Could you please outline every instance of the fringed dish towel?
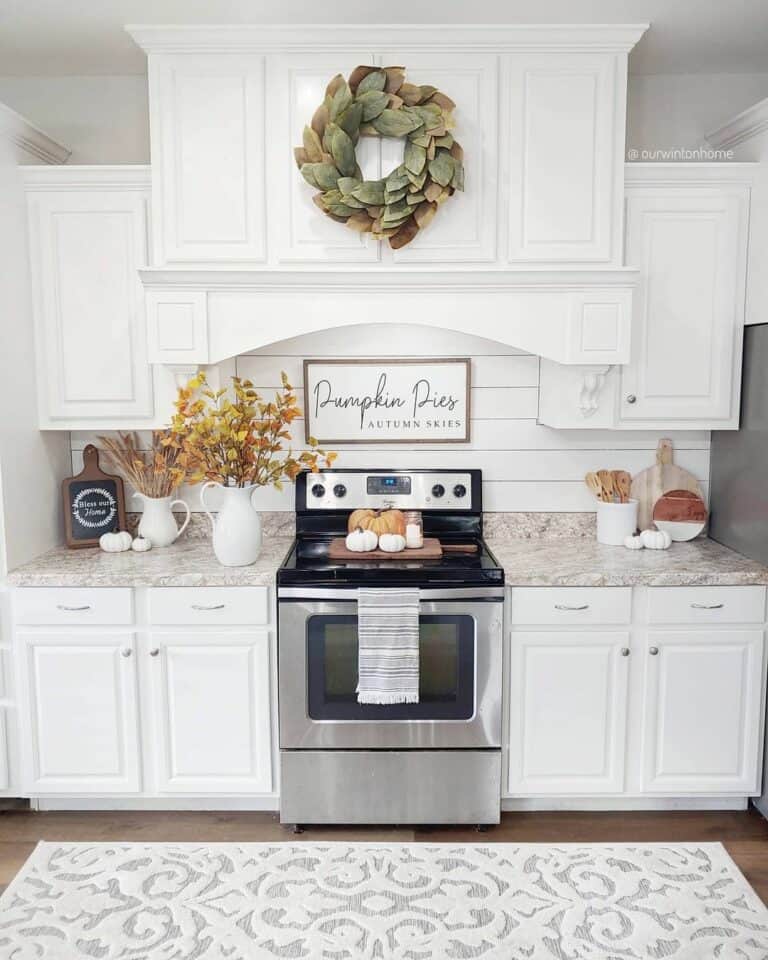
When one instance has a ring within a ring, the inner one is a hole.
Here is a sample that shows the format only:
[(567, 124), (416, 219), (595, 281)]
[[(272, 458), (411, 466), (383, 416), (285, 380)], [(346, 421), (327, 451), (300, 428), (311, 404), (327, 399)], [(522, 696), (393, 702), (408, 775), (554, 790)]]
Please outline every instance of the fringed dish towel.
[(358, 641), (359, 645), (358, 702), (365, 704), (419, 703), (419, 588), (359, 588), (358, 593)]

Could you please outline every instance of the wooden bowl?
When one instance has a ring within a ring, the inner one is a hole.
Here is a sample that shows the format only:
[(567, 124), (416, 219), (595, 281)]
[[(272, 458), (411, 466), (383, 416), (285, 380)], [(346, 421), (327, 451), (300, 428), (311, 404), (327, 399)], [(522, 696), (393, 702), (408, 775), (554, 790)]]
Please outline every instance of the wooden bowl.
[(685, 541), (693, 539), (703, 531), (706, 525), (708, 514), (704, 501), (696, 494), (686, 490), (673, 490), (665, 494), (656, 501), (653, 508), (652, 518), (657, 528), (668, 533), (673, 541)]

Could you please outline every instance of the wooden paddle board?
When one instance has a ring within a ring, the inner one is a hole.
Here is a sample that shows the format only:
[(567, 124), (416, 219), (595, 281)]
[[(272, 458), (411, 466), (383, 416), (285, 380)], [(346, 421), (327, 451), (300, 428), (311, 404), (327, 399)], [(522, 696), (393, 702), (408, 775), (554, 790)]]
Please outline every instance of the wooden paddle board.
[(655, 464), (635, 476), (632, 481), (630, 497), (638, 500), (638, 526), (641, 531), (649, 528), (652, 523), (654, 505), (664, 494), (674, 490), (685, 490), (695, 494), (703, 499), (701, 487), (695, 477), (689, 472), (673, 463), (672, 441), (668, 439), (661, 439), (658, 444)]
[(396, 561), (405, 562), (425, 560), (436, 560), (441, 558), (443, 553), (440, 541), (434, 538), (424, 538), (422, 548), (413, 548), (394, 553), (387, 552), (377, 549), (365, 552), (356, 552), (348, 550), (342, 538), (332, 539), (327, 556), (332, 560), (347, 562), (376, 561)]

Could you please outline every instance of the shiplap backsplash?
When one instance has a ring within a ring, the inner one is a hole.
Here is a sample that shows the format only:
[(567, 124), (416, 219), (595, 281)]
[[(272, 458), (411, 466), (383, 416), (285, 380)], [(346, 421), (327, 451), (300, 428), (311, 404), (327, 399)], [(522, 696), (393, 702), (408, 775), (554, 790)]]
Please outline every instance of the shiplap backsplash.
[[(391, 468), (424, 466), (457, 468), (481, 467), (484, 475), (484, 508), (489, 511), (533, 511), (562, 512), (594, 510), (594, 503), (584, 485), (584, 473), (597, 468), (626, 469), (634, 474), (653, 463), (658, 439), (666, 434), (673, 439), (676, 463), (692, 472), (706, 488), (709, 474), (710, 433), (703, 431), (657, 433), (644, 431), (556, 430), (537, 424), (539, 357), (512, 352), (509, 348), (481, 338), (404, 324), (395, 326), (361, 326), (308, 335), (283, 341), (236, 359), (237, 375), (251, 380), (258, 389), (269, 394), (279, 387), (281, 370), (298, 389), (302, 382), (302, 359), (313, 357), (434, 357), (467, 356), (472, 357), (471, 442), (467, 444), (419, 444), (417, 449), (398, 444), (335, 446), (339, 453), (337, 467)], [(282, 493), (267, 488), (253, 500), (264, 510), (293, 510), (293, 487), (288, 484)], [(87, 442), (97, 442), (93, 433), (72, 433), (73, 472), (81, 470), (83, 448)], [(195, 488), (181, 491), (195, 511), (202, 509)], [(304, 421), (295, 421), (296, 450), (303, 446)], [(128, 509), (139, 509), (138, 499), (131, 501)], [(297, 392), (303, 407), (303, 390)]]

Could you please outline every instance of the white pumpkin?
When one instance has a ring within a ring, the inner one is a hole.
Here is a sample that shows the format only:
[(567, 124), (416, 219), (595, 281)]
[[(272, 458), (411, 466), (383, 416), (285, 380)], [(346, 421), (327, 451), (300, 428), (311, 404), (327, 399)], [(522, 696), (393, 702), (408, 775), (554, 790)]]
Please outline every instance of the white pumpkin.
[(358, 527), (357, 529), (348, 534), (345, 540), (345, 544), (348, 550), (352, 552), (368, 552), (376, 549), (379, 539), (375, 532)]
[(640, 536), (643, 546), (649, 549), (661, 550), (668, 549), (671, 545), (671, 536), (665, 531), (648, 529), (642, 532)]
[(99, 545), (102, 550), (106, 552), (123, 552), (131, 549), (132, 545), (133, 539), (130, 533), (126, 531), (111, 533), (106, 533), (101, 536), (99, 540)]
[(379, 539), (379, 548), (383, 551), (389, 553), (395, 553), (403, 551), (406, 547), (406, 538), (399, 534), (382, 534)]
[(150, 550), (152, 546), (151, 541), (147, 538), (140, 536), (132, 540), (131, 549), (136, 552), (145, 552)]
[(634, 550), (639, 550), (644, 548), (641, 535), (628, 535), (624, 541), (624, 545), (627, 549)]

